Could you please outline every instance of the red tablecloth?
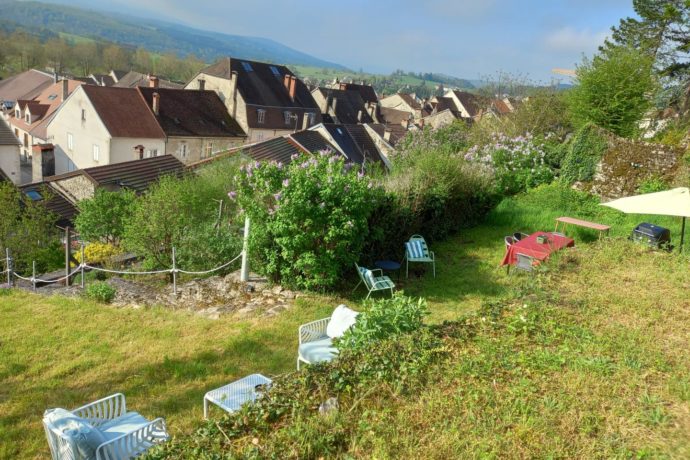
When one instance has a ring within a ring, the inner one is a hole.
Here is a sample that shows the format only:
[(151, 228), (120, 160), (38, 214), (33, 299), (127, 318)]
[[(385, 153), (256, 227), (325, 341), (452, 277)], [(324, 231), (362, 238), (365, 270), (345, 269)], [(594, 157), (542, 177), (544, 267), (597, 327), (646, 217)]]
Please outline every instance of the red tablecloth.
[[(545, 232), (536, 232), (506, 248), (506, 253), (501, 264), (502, 266), (507, 265), (513, 265), (517, 264), (517, 253), (524, 254), (538, 260), (543, 261), (547, 259), (551, 253), (555, 252), (565, 247), (573, 247), (575, 243), (573, 239)], [(547, 243), (537, 243), (537, 237), (541, 235), (546, 235), (548, 239)]]

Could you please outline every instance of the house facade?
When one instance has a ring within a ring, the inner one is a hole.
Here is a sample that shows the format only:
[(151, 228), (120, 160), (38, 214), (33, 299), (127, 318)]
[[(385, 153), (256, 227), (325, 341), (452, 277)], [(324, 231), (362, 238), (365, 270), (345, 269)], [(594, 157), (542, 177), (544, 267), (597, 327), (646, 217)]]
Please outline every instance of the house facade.
[(422, 104), (416, 97), (414, 94), (398, 93), (397, 94), (391, 95), (381, 99), (380, 102), (381, 107), (393, 109), (403, 112), (409, 113), (414, 119), (418, 119), (422, 117)]
[(55, 174), (63, 174), (75, 170), (165, 155), (165, 134), (137, 89), (83, 85), (73, 92), (57, 111), (47, 126), (47, 141), (54, 145)]
[(20, 143), (6, 122), (0, 119), (0, 176), (3, 176), (16, 185), (21, 184), (20, 153)]
[(307, 86), (300, 80), (285, 66), (238, 59), (227, 57), (202, 70), (186, 85), (185, 89), (215, 91), (226, 106), (230, 115), (242, 128), (247, 135), (247, 143), (253, 143), (305, 129), (321, 122), (321, 113)]
[(171, 89), (150, 87), (138, 89), (166, 136), (165, 153), (173, 155), (184, 163), (193, 163), (244, 144), (247, 136), (237, 122), (231, 118), (225, 106), (216, 93), (209, 90), (197, 90)]

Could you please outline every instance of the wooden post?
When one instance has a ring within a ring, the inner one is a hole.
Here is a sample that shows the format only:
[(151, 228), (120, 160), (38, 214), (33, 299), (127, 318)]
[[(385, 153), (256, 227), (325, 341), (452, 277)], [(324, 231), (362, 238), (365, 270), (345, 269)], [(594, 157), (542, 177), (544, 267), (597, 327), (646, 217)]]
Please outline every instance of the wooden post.
[(36, 290), (36, 263), (34, 260), (32, 263), (32, 286), (34, 293)]
[(176, 284), (177, 279), (176, 275), (177, 271), (176, 266), (176, 251), (174, 246), (172, 249), (172, 262), (173, 266), (172, 270), (173, 280), (173, 292), (175, 296), (177, 293), (177, 282)]
[(245, 217), (245, 222), (243, 240), (242, 260), (241, 269), (241, 276), (240, 280), (243, 282), (248, 282), (249, 268), (248, 256), (249, 244), (250, 220), (248, 216)]
[(70, 228), (68, 225), (65, 229), (65, 275), (66, 277), (65, 282), (65, 286), (70, 286), (70, 280), (69, 276), (70, 272), (71, 247), (71, 233)]
[(84, 271), (85, 261), (85, 250), (83, 241), (82, 240), (81, 247), (81, 267), (80, 265), (81, 271), (81, 289), (84, 289), (85, 285), (85, 275)]
[(12, 280), (11, 276), (12, 270), (11, 264), (10, 253), (9, 248), (6, 248), (6, 261), (7, 277), (7, 281), (8, 287), (11, 287)]

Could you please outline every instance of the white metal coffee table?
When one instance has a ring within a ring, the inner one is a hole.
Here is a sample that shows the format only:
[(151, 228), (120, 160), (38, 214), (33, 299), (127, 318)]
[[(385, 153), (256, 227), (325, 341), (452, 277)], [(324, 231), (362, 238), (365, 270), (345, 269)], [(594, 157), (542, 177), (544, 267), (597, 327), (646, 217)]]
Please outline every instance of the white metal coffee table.
[(243, 404), (254, 400), (258, 397), (257, 386), (270, 386), (272, 380), (260, 374), (252, 374), (222, 387), (212, 390), (205, 394), (204, 399), (204, 418), (208, 418), (208, 403), (210, 402), (230, 413), (234, 412), (240, 409)]

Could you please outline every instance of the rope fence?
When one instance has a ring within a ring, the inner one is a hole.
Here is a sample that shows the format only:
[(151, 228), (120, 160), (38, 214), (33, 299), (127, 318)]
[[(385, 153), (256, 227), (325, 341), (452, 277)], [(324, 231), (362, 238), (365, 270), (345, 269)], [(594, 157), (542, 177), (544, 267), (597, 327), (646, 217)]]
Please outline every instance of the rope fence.
[(44, 280), (36, 277), (36, 262), (32, 262), (32, 276), (28, 278), (20, 275), (15, 271), (9, 248), (6, 248), (4, 261), (5, 269), (0, 271), (0, 275), (6, 275), (6, 283), (11, 288), (13, 284), (13, 277), (31, 283), (35, 292), (37, 283), (46, 284), (53, 284), (63, 282), (68, 285), (71, 277), (77, 274), (81, 274), (81, 289), (85, 288), (85, 279), (84, 275), (86, 269), (113, 274), (126, 275), (152, 275), (168, 273), (172, 274), (173, 282), (173, 294), (177, 295), (177, 277), (178, 273), (190, 275), (205, 275), (220, 271), (228, 267), (242, 257), (240, 280), (244, 282), (248, 281), (249, 267), (248, 261), (250, 221), (246, 216), (245, 221), (242, 252), (231, 260), (210, 270), (198, 271), (190, 271), (177, 268), (176, 255), (176, 248), (172, 247), (172, 268), (168, 269), (144, 271), (123, 271), (108, 269), (87, 264), (86, 261), (83, 242), (81, 248), (81, 262), (71, 273), (69, 269), (70, 249), (70, 233), (69, 226), (66, 230), (66, 276), (53, 280)]

